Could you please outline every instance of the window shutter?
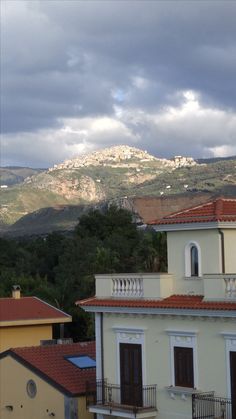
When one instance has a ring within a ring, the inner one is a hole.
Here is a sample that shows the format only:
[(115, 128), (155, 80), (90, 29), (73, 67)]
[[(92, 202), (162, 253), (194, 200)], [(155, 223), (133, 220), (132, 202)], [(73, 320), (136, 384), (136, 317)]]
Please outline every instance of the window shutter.
[(193, 360), (193, 349), (191, 348), (178, 347), (174, 347), (174, 356), (175, 378), (175, 385), (177, 386), (194, 388)]

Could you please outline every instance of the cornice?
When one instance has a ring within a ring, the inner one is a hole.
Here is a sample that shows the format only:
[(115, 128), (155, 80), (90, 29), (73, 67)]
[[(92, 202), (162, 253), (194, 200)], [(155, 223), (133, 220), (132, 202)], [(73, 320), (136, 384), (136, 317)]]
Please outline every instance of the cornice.
[(88, 312), (99, 313), (107, 313), (120, 314), (127, 315), (125, 314), (146, 315), (153, 315), (172, 316), (176, 317), (183, 316), (181, 317), (217, 318), (219, 319), (226, 318), (236, 319), (236, 310), (207, 310), (203, 309), (199, 310), (195, 309), (179, 309), (161, 308), (163, 309), (157, 308), (148, 308), (126, 307), (113, 307), (83, 306), (83, 309)]
[(179, 231), (200, 230), (219, 229), (217, 228), (226, 229), (236, 229), (236, 222), (225, 221), (223, 222), (200, 222), (184, 223), (168, 224), (156, 225), (152, 225), (153, 228), (157, 231)]

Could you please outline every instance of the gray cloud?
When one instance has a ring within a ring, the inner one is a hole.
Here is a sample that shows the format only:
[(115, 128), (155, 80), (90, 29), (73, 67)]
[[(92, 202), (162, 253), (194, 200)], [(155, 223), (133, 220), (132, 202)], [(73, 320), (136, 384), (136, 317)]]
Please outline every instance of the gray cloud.
[[(236, 29), (235, 25), (236, 1), (199, 2), (193, 1), (106, 1), (60, 1), (56, 0), (14, 1), (2, 0), (2, 11), (2, 101), (1, 124), (4, 134), (2, 162), (15, 162), (19, 164), (28, 161), (30, 165), (49, 165), (76, 152), (121, 143), (145, 147), (157, 155), (185, 154), (199, 156), (234, 151), (235, 133), (236, 93), (235, 88), (236, 61)], [(200, 106), (210, 118), (192, 114), (182, 118), (180, 109), (183, 104), (183, 92), (191, 90), (198, 94)], [(69, 135), (63, 128), (68, 121), (73, 127), (73, 119), (78, 126), (85, 124), (88, 134), (85, 141), (81, 136), (72, 135), (73, 146), (68, 147)], [(108, 128), (95, 134), (92, 127), (94, 123), (106, 117)], [(167, 116), (170, 106), (181, 114), (172, 124)], [(45, 151), (39, 159), (38, 150), (43, 147)], [(117, 121), (117, 126), (111, 124), (109, 129), (108, 121)], [(29, 147), (36, 139), (38, 146)], [(58, 143), (60, 151), (53, 151)]]

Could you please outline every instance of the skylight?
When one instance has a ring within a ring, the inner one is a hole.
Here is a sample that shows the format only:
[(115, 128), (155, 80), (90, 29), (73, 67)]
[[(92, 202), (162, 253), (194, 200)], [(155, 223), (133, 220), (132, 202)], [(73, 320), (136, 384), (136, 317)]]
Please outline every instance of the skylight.
[(92, 357), (86, 356), (68, 356), (70, 357), (66, 357), (66, 359), (76, 366), (80, 368), (81, 369), (88, 368), (92, 368), (96, 367), (96, 361), (91, 358)]

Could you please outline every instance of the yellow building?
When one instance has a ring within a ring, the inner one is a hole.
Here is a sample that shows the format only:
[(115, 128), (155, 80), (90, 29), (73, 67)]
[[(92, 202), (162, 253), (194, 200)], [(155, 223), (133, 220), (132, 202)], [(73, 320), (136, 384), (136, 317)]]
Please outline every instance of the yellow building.
[(41, 346), (11, 349), (4, 352), (0, 355), (0, 368), (1, 372), (0, 379), (0, 415), (1, 419), (44, 419), (52, 417), (59, 419), (92, 419), (93, 415), (86, 410), (85, 389), (86, 381), (95, 379), (95, 342), (82, 342), (84, 343), (64, 344), (57, 344), (46, 346)]
[(89, 411), (97, 414), (98, 419), (122, 418), (179, 419), (236, 419), (236, 199), (218, 199), (165, 217), (152, 223), (154, 229), (167, 232), (168, 273), (137, 273), (96, 275), (96, 296), (77, 303), (87, 311), (95, 313), (97, 364), (97, 379), (95, 399), (91, 401)]
[(73, 321), (72, 320), (71, 316), (43, 301), (36, 297), (21, 297), (20, 286), (14, 286), (13, 289), (11, 298), (0, 298), (0, 352), (12, 347), (39, 345), (41, 340), (48, 340), (52, 339), (52, 328), (53, 324), (62, 324)]

